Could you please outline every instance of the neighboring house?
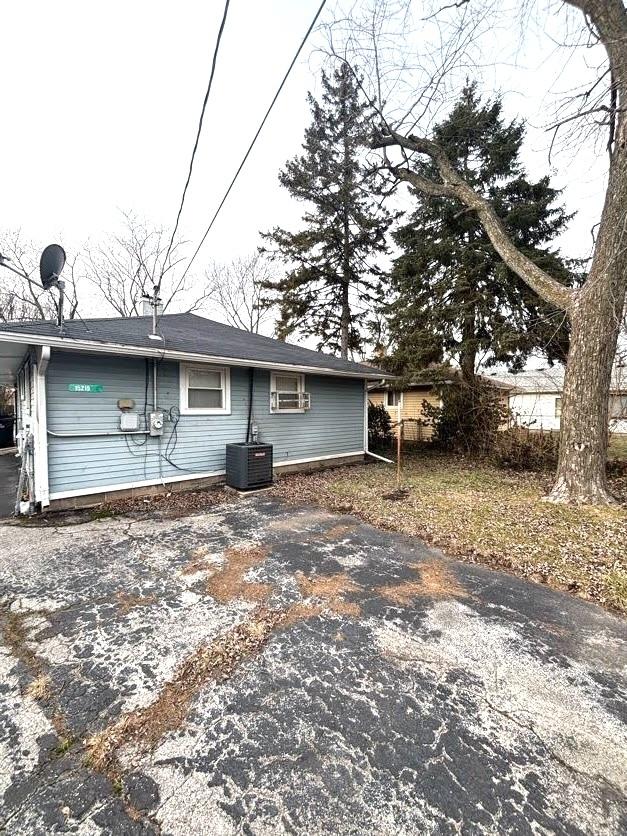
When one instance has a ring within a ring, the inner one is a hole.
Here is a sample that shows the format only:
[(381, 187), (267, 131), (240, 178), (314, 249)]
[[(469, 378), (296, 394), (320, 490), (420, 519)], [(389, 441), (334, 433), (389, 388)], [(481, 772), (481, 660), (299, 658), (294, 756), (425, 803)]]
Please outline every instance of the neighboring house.
[(395, 389), (393, 383), (387, 384), (380, 382), (368, 386), (368, 396), (371, 403), (376, 404), (383, 404), (389, 413), (392, 421), (394, 436), (397, 432), (397, 426), (400, 404), (400, 417), (403, 422), (403, 437), (409, 441), (423, 441), (430, 440), (432, 436), (432, 427), (422, 407), (425, 401), (436, 407), (441, 406), (440, 388), (441, 384), (433, 382), (420, 382), (409, 384), (401, 389)]
[[(409, 441), (430, 441), (433, 435), (432, 421), (425, 413), (424, 406), (425, 402), (434, 407), (442, 406), (442, 389), (457, 379), (458, 372), (450, 370), (447, 378), (441, 376), (438, 380), (425, 380), (407, 384), (401, 388), (395, 387), (394, 381), (388, 382), (380, 381), (368, 386), (370, 403), (383, 404), (389, 413), (393, 426), (393, 433), (396, 437), (398, 429), (399, 408), (400, 404), (400, 417), (403, 422), (403, 438)], [(502, 401), (507, 406), (507, 387), (483, 376), (484, 380), (488, 380), (503, 390)]]
[[(485, 376), (487, 380), (492, 380), (500, 385), (509, 387), (509, 407), (514, 423), (538, 430), (559, 430), (560, 426), (564, 369), (561, 365), (544, 369), (523, 371), (516, 374), (498, 373)], [(618, 367), (613, 371), (609, 407), (609, 432), (621, 434), (627, 433), (627, 368)]]
[[(151, 317), (99, 319), (66, 322), (62, 334), (54, 322), (0, 324), (0, 382), (17, 388), (17, 427), (22, 450), (28, 438), (27, 459), (33, 460), (31, 500), (38, 506), (70, 507), (119, 496), (154, 491), (155, 487), (179, 483), (177, 487), (204, 484), (224, 480), (226, 443), (246, 441), (251, 429), (259, 440), (274, 445), (274, 465), (280, 471), (362, 460), (367, 447), (367, 382), (384, 374), (378, 369), (250, 333), (191, 314), (171, 314), (160, 317), (157, 338), (153, 337)], [(162, 435), (151, 435), (151, 412), (164, 414)]]

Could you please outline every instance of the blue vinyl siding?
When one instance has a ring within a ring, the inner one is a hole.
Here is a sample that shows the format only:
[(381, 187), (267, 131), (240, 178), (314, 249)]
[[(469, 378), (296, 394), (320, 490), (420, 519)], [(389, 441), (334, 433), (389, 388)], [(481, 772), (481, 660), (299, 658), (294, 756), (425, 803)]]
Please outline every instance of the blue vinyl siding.
[[(127, 435), (63, 438), (48, 435), (50, 494), (81, 490), (87, 493), (130, 483), (185, 478), (225, 470), (225, 444), (245, 440), (248, 409), (248, 368), (231, 367), (231, 415), (181, 415), (174, 445), (173, 424), (166, 420), (162, 439)], [(270, 372), (256, 369), (253, 418), (259, 427), (260, 440), (274, 445), (275, 462), (339, 455), (363, 450), (364, 381), (313, 375), (305, 377), (306, 388), (311, 394), (311, 408), (308, 412), (278, 415), (270, 413)], [(145, 360), (134, 358), (53, 352), (47, 375), (48, 430), (53, 433), (118, 431), (119, 426), (118, 398), (134, 398), (142, 429), (145, 397)], [(172, 407), (179, 407), (179, 363), (166, 361), (158, 365), (158, 406), (166, 412)], [(103, 385), (103, 392), (69, 392), (70, 383)], [(152, 411), (152, 364), (151, 360), (146, 412)], [(166, 452), (179, 469), (163, 459)]]

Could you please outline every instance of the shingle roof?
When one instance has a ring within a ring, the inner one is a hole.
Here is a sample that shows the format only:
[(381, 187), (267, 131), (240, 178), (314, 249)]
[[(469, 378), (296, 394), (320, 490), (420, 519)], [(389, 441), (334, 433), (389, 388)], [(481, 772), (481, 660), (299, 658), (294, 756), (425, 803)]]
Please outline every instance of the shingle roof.
[[(114, 344), (137, 348), (156, 349), (237, 360), (249, 360), (255, 362), (334, 371), (345, 374), (386, 377), (386, 373), (371, 366), (341, 359), (337, 357), (241, 330), (191, 313), (163, 315), (159, 321), (158, 331), (164, 340), (159, 342), (147, 338), (152, 329), (151, 317), (134, 317), (102, 318), (83, 320), (74, 319), (65, 323), (63, 339), (69, 346), (77, 340), (101, 344)], [(56, 322), (40, 321), (0, 323), (0, 333), (22, 334), (34, 338), (59, 338), (60, 334)]]
[[(560, 364), (544, 369), (522, 371), (518, 373), (496, 373), (484, 375), (487, 380), (494, 380), (522, 392), (541, 393), (561, 392), (563, 388), (565, 369)], [(615, 367), (612, 374), (611, 391), (627, 391), (627, 368), (621, 367)]]

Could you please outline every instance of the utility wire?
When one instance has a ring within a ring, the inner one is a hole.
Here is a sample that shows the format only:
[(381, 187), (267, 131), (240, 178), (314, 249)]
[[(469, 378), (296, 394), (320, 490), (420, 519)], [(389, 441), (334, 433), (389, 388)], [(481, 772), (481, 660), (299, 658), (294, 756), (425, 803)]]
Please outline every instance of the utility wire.
[(203, 245), (245, 164), (274, 106), (303, 48), (317, 21), (327, 1), (323, 0), (320, 5), (308, 29), (299, 45), (283, 78), (259, 126), (245, 154), (215, 212), (200, 242), (187, 265), (182, 277), (184, 279)]
[[(211, 90), (216, 68), (218, 54), (230, 4), (230, 0), (226, 0), (222, 18), (215, 45), (213, 55), (210, 75), (200, 115), (196, 137), (190, 160), (188, 173), (177, 214), (176, 220), (166, 252), (163, 264), (166, 265), (173, 246), (175, 237), (179, 224), (187, 192), (191, 179), (195, 157), (198, 147), (201, 134), (204, 116)], [(159, 278), (157, 289), (160, 289), (163, 276), (163, 271)]]

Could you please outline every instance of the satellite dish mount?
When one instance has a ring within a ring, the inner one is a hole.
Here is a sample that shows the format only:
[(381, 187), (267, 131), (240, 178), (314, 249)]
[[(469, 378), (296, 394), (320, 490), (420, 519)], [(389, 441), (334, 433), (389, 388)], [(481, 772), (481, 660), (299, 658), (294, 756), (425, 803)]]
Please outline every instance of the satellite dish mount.
[(53, 287), (57, 288), (59, 292), (59, 297), (57, 309), (57, 325), (63, 332), (63, 315), (65, 282), (59, 277), (66, 263), (66, 254), (63, 248), (57, 244), (51, 244), (46, 247), (42, 253), (40, 261), (40, 277), (42, 286), (45, 290), (49, 290)]

